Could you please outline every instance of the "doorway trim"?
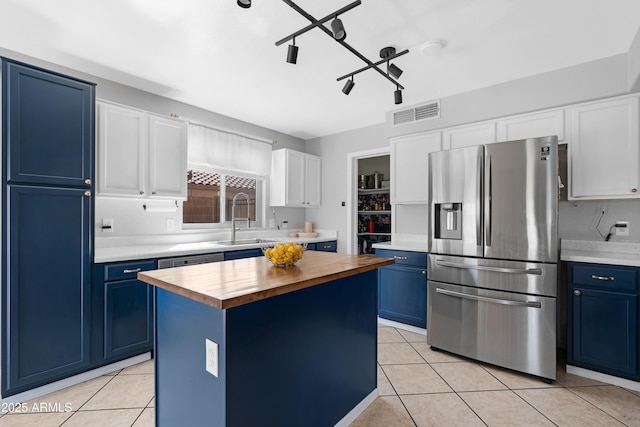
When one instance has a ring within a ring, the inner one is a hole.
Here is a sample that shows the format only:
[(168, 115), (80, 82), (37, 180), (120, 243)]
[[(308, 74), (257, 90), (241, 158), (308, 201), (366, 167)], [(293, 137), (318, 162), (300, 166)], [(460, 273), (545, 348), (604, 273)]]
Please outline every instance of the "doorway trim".
[(388, 146), (369, 150), (347, 153), (347, 234), (346, 238), (347, 246), (347, 254), (357, 254), (357, 186), (358, 160), (367, 158), (384, 156), (385, 155), (390, 155), (390, 147)]

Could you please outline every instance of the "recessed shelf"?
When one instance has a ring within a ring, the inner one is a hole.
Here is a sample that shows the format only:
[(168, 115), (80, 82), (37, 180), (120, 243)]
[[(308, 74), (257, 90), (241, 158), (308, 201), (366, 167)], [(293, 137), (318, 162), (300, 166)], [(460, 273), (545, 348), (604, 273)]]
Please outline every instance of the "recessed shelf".
[(376, 211), (374, 210), (372, 211), (358, 211), (358, 214), (363, 215), (374, 215), (387, 214), (391, 214), (391, 211), (389, 210), (380, 210)]

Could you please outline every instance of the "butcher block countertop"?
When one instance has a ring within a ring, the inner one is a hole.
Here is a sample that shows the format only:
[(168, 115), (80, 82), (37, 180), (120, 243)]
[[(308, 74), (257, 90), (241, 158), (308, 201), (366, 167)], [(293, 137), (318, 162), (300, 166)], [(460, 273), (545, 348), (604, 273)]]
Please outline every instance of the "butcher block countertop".
[(143, 272), (138, 273), (138, 279), (152, 285), (219, 309), (227, 309), (328, 282), (379, 268), (393, 263), (393, 259), (368, 256), (349, 255), (316, 251), (305, 251), (303, 258), (293, 267), (276, 267), (265, 257), (258, 257)]

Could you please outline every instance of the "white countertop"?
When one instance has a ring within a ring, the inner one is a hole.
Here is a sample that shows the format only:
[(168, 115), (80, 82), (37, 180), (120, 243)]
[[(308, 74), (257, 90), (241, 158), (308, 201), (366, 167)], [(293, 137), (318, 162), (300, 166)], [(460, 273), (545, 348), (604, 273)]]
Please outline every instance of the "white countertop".
[(617, 265), (634, 266), (640, 267), (640, 242), (612, 242), (562, 239), (561, 244), (561, 252), (560, 257), (562, 261), (568, 261)]
[[(187, 236), (168, 236), (101, 238), (96, 240), (94, 262), (98, 263), (181, 256), (192, 255), (248, 249), (260, 248), (260, 243), (255, 243), (236, 245), (223, 245), (217, 242), (229, 240), (228, 231), (226, 236), (219, 236), (203, 235), (204, 240), (196, 241), (185, 241), (199, 238), (193, 235)], [(277, 231), (273, 230), (248, 234), (244, 233), (236, 237), (237, 240), (255, 238), (278, 241), (291, 241), (299, 243), (307, 243), (324, 242), (337, 239), (337, 231), (318, 230), (318, 236), (313, 238), (296, 238), (288, 237), (288, 230)]]
[(392, 240), (388, 242), (375, 243), (371, 246), (375, 249), (406, 250), (407, 251), (428, 252), (428, 243), (426, 235), (397, 235), (392, 237)]

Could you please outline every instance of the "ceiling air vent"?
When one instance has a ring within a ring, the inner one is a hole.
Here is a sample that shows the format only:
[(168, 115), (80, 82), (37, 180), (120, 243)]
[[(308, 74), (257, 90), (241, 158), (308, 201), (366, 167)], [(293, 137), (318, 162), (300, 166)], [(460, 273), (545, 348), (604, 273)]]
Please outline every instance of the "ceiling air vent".
[(393, 113), (393, 125), (400, 125), (426, 119), (437, 118), (439, 117), (440, 109), (440, 105), (439, 100), (431, 103), (415, 107), (405, 110), (398, 111)]

